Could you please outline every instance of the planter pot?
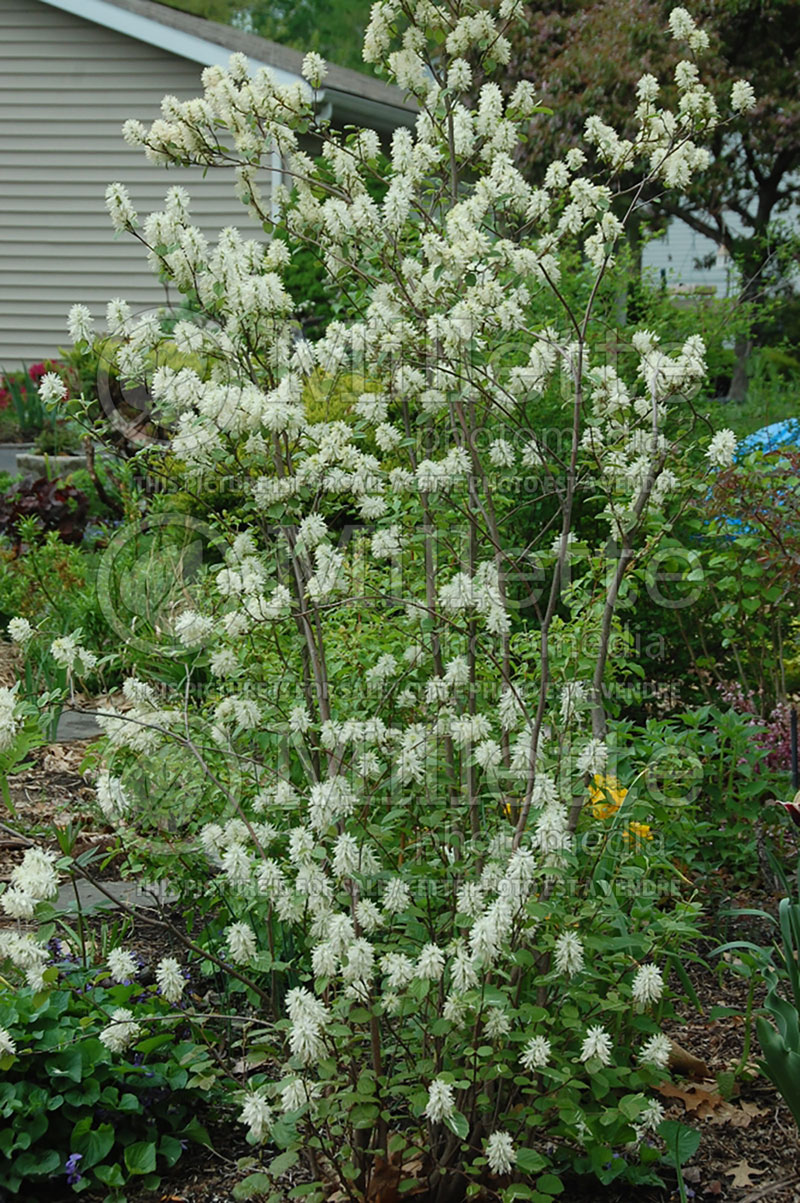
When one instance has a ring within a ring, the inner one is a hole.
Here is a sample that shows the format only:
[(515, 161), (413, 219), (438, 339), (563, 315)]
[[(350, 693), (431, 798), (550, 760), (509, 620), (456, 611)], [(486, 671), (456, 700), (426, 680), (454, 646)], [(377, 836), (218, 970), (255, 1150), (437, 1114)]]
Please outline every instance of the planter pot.
[(65, 476), (74, 471), (87, 468), (87, 460), (84, 454), (56, 455), (28, 452), (16, 454), (16, 463), (18, 471), (32, 474), (37, 478), (45, 476), (49, 479), (58, 479)]

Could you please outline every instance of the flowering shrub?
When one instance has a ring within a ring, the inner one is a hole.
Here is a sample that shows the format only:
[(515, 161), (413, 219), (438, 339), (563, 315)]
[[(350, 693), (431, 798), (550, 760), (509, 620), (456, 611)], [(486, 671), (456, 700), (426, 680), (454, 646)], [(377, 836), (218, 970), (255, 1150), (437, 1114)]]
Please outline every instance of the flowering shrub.
[[(190, 220), (189, 198), (179, 186), (141, 226), (121, 183), (107, 189), (112, 223), (144, 241), (154, 270), (197, 301), (197, 317), (177, 323), (169, 338), (206, 368), (158, 366), (161, 326), (112, 300), (107, 324), (119, 333), (118, 374), (154, 396), (185, 493), (237, 479), (240, 503), (199, 523), (160, 507), (110, 540), (102, 580), (119, 622), (139, 582), (157, 583), (158, 601), (126, 628), (138, 673), (124, 682), (124, 704), (99, 716), (105, 733), (97, 803), (147, 868), (170, 877), (200, 934), (193, 950), (261, 1024), (243, 1063), (241, 1117), (252, 1143), (280, 1149), (273, 1174), (304, 1158), (318, 1199), (328, 1187), (363, 1200), (378, 1172), (421, 1183), (439, 1203), (490, 1187), (503, 1197), (546, 1201), (563, 1190), (562, 1172), (654, 1182), (662, 1108), (649, 1089), (668, 1072), (670, 981), (695, 930), (696, 906), (671, 892), (679, 873), (656, 823), (644, 761), (605, 712), (625, 634), (617, 610), (632, 575), (651, 562), (682, 495), (691, 398), (705, 373), (701, 338), (665, 350), (654, 330), (637, 329), (623, 355), (607, 349), (615, 249), (642, 194), (616, 186), (635, 167), (644, 184), (684, 188), (709, 160), (699, 141), (720, 123), (714, 102), (698, 77), (704, 37), (684, 8), (672, 12), (671, 31), (688, 46), (677, 72), (679, 111), (662, 110), (654, 76), (640, 81), (637, 138), (626, 141), (597, 116), (587, 117), (585, 139), (606, 166), (604, 179), (584, 173), (585, 152), (577, 145), (533, 185), (514, 168), (514, 149), (538, 115), (533, 86), (521, 81), (506, 102), (494, 81), (472, 93), (473, 72), (503, 67), (519, 6), (396, 4), (376, 4), (363, 50), (417, 100), (416, 128), (395, 131), (380, 202), (369, 189), (381, 161), (379, 136), (367, 129), (335, 134), (316, 113), (325, 64), (313, 53), (304, 60), (308, 88), (278, 86), (266, 70), (250, 79), (243, 57), (204, 72), (204, 97), (184, 103), (165, 97), (162, 120), (126, 123), (125, 137), (156, 162), (235, 166), (240, 198), (270, 228), (258, 177), (280, 150), (291, 182), (271, 197), (293, 242), (314, 249), (342, 293), (341, 315), (313, 345), (298, 339), (283, 278), (291, 253), (285, 241), (249, 241), (229, 228), (212, 248)], [(347, 415), (310, 420), (305, 391), (320, 376), (365, 381)], [(578, 258), (588, 265), (587, 287), (568, 301), (560, 272)], [(156, 689), (147, 668), (159, 655), (181, 677), (178, 689)], [(707, 452), (710, 466), (730, 462), (731, 437), (719, 433)], [(544, 399), (564, 415), (555, 439), (539, 425)], [(90, 340), (92, 315), (77, 308), (69, 319), (75, 338)], [(148, 1023), (133, 1006), (115, 1021), (121, 1036)], [(541, 523), (526, 500), (529, 479), (551, 508)], [(577, 538), (576, 512), (591, 512), (595, 538)], [(57, 402), (64, 386), (55, 375), (41, 381), (44, 400)], [(321, 164), (299, 148), (310, 130), (322, 142)], [(737, 86), (733, 108), (749, 107), (748, 90)]]

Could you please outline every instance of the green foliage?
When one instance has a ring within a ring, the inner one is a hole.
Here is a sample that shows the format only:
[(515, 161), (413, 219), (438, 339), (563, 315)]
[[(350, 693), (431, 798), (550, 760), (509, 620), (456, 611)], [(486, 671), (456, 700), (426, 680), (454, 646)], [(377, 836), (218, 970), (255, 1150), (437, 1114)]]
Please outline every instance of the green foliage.
[(370, 0), (302, 0), (298, 3), (288, 3), (283, 0), (167, 0), (171, 7), (257, 34), (268, 39), (303, 51), (316, 50), (336, 65), (362, 71), (370, 70), (361, 57), (362, 34), (370, 11)]
[[(164, 1023), (170, 1011), (155, 995), (137, 1009), (152, 1022), (154, 1034), (145, 1036), (121, 1059), (112, 1055), (99, 1038), (111, 1011), (128, 1003), (141, 987), (104, 985), (94, 976), (63, 962), (45, 971), (48, 989), (37, 993), (26, 987), (13, 992), (5, 986), (0, 994), (0, 1026), (16, 1047), (16, 1053), (0, 1052), (0, 1118), (0, 1187), (19, 1200), (38, 1201), (54, 1181), (70, 1186), (76, 1194), (90, 1189), (109, 1201), (123, 1198), (125, 1185), (157, 1190), (163, 1174), (179, 1160), (190, 1141), (208, 1142), (207, 1134), (197, 1118), (198, 1102), (192, 1083), (201, 1068), (212, 1065), (206, 1049), (190, 1041), (176, 1041)], [(204, 1097), (213, 1098), (213, 1072)]]
[[(15, 434), (22, 438), (30, 438), (37, 434), (43, 427), (46, 415), (37, 391), (37, 373), (35, 369), (13, 371), (0, 369), (0, 408), (8, 407), (16, 422)], [(58, 365), (49, 360), (35, 367), (44, 371), (56, 370)]]
[(63, 673), (53, 668), (48, 648), (53, 639), (81, 631), (91, 645), (106, 649), (109, 653), (104, 660), (101, 677), (93, 676), (91, 684), (96, 688), (110, 688), (119, 677), (122, 662), (115, 653), (116, 639), (101, 606), (97, 592), (97, 570), (102, 551), (90, 551), (63, 543), (55, 532), (47, 533), (43, 540), (34, 529), (26, 540), (24, 554), (17, 554), (8, 548), (0, 548), (0, 631), (5, 632), (11, 619), (17, 617), (29, 619), (37, 634), (23, 651), (23, 674), (26, 698), (34, 699), (42, 688), (48, 691), (64, 687)]
[[(779, 956), (780, 973), (772, 973), (765, 1004), (767, 1016), (759, 1015), (756, 1021), (758, 1037), (764, 1057), (764, 1068), (793, 1114), (796, 1123), (800, 1129), (800, 970), (797, 965), (800, 952), (800, 904), (785, 898), (781, 901), (779, 912), (782, 952)], [(789, 997), (782, 991), (788, 981)]]

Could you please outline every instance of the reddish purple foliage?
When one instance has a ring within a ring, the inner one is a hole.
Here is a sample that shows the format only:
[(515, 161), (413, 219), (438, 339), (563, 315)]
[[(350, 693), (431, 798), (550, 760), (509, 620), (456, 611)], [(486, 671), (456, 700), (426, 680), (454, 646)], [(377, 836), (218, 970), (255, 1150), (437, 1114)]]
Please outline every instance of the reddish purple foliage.
[(779, 702), (773, 706), (766, 716), (762, 716), (758, 703), (758, 694), (752, 690), (745, 691), (739, 682), (729, 682), (719, 687), (719, 691), (723, 699), (740, 715), (753, 715), (751, 725), (758, 729), (755, 735), (755, 745), (766, 753), (765, 762), (767, 768), (775, 770), (788, 770), (791, 766), (791, 706), (786, 702)]

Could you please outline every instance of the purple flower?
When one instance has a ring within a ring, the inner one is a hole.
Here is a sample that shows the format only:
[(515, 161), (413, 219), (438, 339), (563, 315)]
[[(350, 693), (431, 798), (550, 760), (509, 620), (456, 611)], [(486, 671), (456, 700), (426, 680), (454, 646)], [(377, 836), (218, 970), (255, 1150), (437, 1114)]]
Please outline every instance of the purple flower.
[(82, 1159), (83, 1154), (77, 1153), (73, 1153), (67, 1159), (65, 1165), (65, 1171), (68, 1185), (74, 1185), (83, 1179), (79, 1171), (78, 1164)]

